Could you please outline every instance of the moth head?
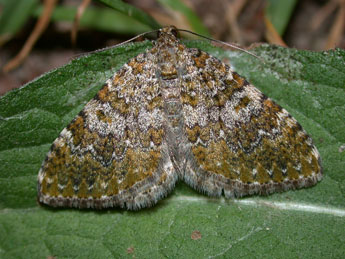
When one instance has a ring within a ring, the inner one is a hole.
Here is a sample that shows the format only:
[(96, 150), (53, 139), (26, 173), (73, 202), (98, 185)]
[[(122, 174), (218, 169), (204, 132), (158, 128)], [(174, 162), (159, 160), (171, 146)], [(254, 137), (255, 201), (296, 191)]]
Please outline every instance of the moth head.
[(158, 32), (158, 38), (162, 37), (164, 34), (167, 35), (172, 36), (176, 38), (179, 38), (178, 30), (175, 26), (171, 25), (169, 26), (168, 26), (161, 28)]

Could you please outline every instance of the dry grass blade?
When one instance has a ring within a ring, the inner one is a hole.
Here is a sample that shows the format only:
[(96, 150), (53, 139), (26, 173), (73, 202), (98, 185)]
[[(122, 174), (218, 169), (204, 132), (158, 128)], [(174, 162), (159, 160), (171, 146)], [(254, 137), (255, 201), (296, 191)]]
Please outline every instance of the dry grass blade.
[(91, 1), (92, 0), (83, 0), (83, 1), (78, 7), (77, 12), (74, 18), (74, 21), (73, 26), (71, 32), (71, 42), (74, 47), (76, 44), (77, 38), (77, 34), (79, 26), (80, 20), (84, 12), (89, 5)]
[(47, 27), (50, 21), (50, 18), (56, 4), (57, 0), (45, 0), (44, 3), (44, 10), (42, 14), (36, 24), (34, 29), (25, 43), (23, 47), (20, 52), (3, 67), (3, 73), (7, 73), (12, 70), (19, 66), (24, 60), (27, 57), (36, 41)]
[(325, 48), (325, 49), (329, 49), (333, 48), (339, 44), (341, 39), (344, 32), (345, 22), (345, 0), (341, 0), (343, 1), (339, 1), (340, 7), (340, 8), (337, 15), (333, 25), (329, 34)]
[(325, 20), (337, 7), (339, 3), (338, 2), (340, 1), (336, 0), (335, 0), (328, 2), (328, 3), (315, 13), (316, 14), (312, 17), (310, 27), (311, 25), (311, 30), (313, 31), (317, 30), (320, 26)]
[(224, 1), (225, 10), (227, 10), (226, 13), (226, 19), (228, 24), (231, 29), (231, 33), (234, 40), (239, 43), (243, 45), (243, 40), (239, 26), (237, 20), (240, 13), (247, 1), (248, 0), (239, 0), (229, 3)]
[(280, 36), (269, 19), (266, 17), (264, 18), (265, 22), (266, 29), (265, 36), (266, 38), (269, 43), (280, 45), (286, 47), (287, 47), (287, 45)]

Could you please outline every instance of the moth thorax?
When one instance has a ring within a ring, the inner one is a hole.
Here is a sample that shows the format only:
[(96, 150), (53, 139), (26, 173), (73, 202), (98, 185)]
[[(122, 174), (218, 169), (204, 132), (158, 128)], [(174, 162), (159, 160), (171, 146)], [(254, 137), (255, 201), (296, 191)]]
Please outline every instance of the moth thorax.
[(176, 50), (175, 48), (165, 48), (159, 55), (158, 60), (158, 64), (157, 71), (159, 75), (163, 80), (167, 80), (174, 79), (178, 77), (178, 66)]

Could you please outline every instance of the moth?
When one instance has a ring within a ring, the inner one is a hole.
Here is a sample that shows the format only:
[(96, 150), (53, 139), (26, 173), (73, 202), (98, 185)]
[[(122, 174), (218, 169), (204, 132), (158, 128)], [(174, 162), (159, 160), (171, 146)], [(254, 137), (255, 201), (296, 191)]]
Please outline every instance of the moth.
[(134, 210), (152, 206), (171, 192), (178, 180), (182, 180), (195, 189), (210, 196), (241, 197), (249, 195), (264, 195), (312, 186), (322, 179), (322, 170), (320, 156), (311, 139), (301, 126), (288, 112), (262, 93), (227, 65), (205, 52), (195, 48), (187, 48), (177, 37), (178, 28), (171, 26), (159, 29), (157, 40), (153, 42), (153, 47), (133, 58), (113, 75), (96, 95), (60, 134), (53, 143), (38, 173), (38, 199), (41, 203), (56, 207), (93, 208), (98, 209), (118, 207)]

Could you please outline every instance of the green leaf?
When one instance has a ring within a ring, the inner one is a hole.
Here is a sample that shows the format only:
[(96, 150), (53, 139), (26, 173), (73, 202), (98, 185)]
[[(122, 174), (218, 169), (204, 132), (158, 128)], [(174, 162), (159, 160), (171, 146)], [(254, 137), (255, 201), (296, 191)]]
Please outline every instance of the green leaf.
[(271, 21), (277, 31), (279, 35), (283, 35), (292, 15), (294, 8), (297, 3), (297, 0), (267, 0), (267, 6), (265, 12), (266, 17)]
[(183, 3), (182, 1), (178, 0), (158, 0), (158, 2), (165, 6), (165, 7), (170, 8), (181, 13), (188, 21), (193, 31), (197, 33), (205, 36), (210, 37), (210, 35), (207, 28), (205, 27), (200, 19), (195, 12)]
[(34, 7), (38, 4), (38, 0), (2, 0), (1, 4), (3, 5), (1, 12), (0, 21), (0, 37), (2, 38), (0, 41), (4, 41), (9, 39), (26, 23), (29, 18)]
[[(135, 35), (139, 33), (147, 31), (152, 29), (151, 27), (140, 22), (138, 20), (131, 16), (126, 15), (113, 9), (106, 7), (98, 8), (100, 7), (88, 7), (83, 14), (81, 18), (79, 26), (82, 27), (91, 28), (99, 30), (119, 33), (126, 34), (131, 34)], [(63, 6), (57, 6), (54, 10), (51, 19), (53, 21), (64, 21), (73, 22), (77, 11), (77, 7)], [(39, 17), (43, 11), (43, 6), (37, 7), (32, 15)]]
[(97, 0), (100, 2), (130, 17), (132, 17), (144, 24), (148, 25), (149, 26), (153, 29), (159, 29), (161, 26), (150, 16), (144, 12), (139, 9), (120, 0)]
[[(324, 168), (324, 179), (312, 188), (286, 192), (265, 197), (252, 197), (234, 200), (212, 199), (194, 191), (183, 183), (179, 183), (171, 194), (152, 208), (131, 212), (116, 209), (104, 211), (57, 209), (39, 206), (36, 202), (36, 186), (38, 170), (53, 141), (60, 132), (95, 94), (107, 79), (128, 60), (152, 45), (148, 42), (130, 44), (94, 53), (74, 60), (65, 66), (48, 73), (19, 89), (11, 91), (0, 99), (0, 258), (45, 258), (49, 256), (60, 258), (116, 258), (120, 257), (155, 258), (203, 258), (207, 257), (228, 258), (341, 258), (343, 254), (345, 213), (345, 176), (343, 172), (345, 165), (345, 155), (339, 148), (344, 145), (345, 91), (345, 51), (338, 49), (325, 52), (301, 51), (262, 44), (253, 50), (265, 63), (242, 52), (231, 52), (212, 46), (209, 42), (187, 41), (187, 46), (200, 48), (232, 64), (235, 70), (289, 111), (313, 138), (321, 154)], [(190, 237), (194, 231), (200, 231), (202, 239), (194, 240)]]

